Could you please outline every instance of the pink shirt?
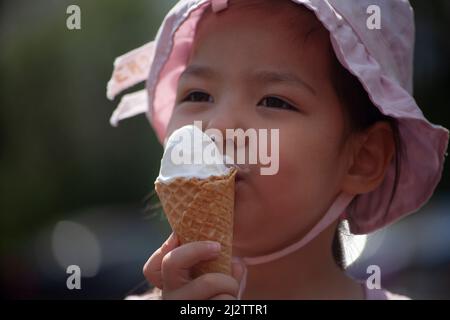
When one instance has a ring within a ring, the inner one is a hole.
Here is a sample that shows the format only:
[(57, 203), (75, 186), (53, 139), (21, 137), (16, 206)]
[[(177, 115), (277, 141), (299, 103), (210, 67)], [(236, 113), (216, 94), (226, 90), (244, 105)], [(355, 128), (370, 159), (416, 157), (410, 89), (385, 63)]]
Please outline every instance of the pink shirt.
[(365, 291), (365, 300), (411, 300), (410, 298), (405, 296), (393, 293), (390, 292), (384, 289), (372, 289), (366, 288), (368, 287), (364, 285)]
[[(384, 289), (370, 289), (366, 287), (363, 283), (362, 285), (364, 288), (365, 300), (410, 300), (410, 298), (402, 295), (392, 293)], [(140, 295), (131, 295), (124, 298), (127, 300), (161, 300), (161, 293), (159, 289), (156, 288), (151, 291), (147, 293)]]

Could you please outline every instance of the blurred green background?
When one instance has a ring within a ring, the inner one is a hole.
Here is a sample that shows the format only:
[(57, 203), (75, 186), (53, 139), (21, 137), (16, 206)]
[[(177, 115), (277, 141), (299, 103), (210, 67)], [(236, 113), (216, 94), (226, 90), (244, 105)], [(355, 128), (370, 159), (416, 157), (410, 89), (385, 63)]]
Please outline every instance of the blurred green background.
[[(153, 39), (165, 15), (176, 0), (138, 0), (130, 1), (94, 0), (86, 1), (45, 0), (33, 1), (0, 1), (0, 210), (1, 218), (0, 241), (0, 271), (2, 295), (7, 298), (120, 298), (143, 281), (141, 271), (143, 263), (169, 232), (167, 223), (159, 218), (149, 218), (144, 211), (144, 198), (152, 189), (158, 171), (162, 149), (145, 117), (141, 116), (122, 122), (117, 129), (109, 126), (109, 118), (119, 100), (111, 102), (106, 99), (106, 84), (111, 75), (114, 58)], [(429, 120), (450, 128), (450, 97), (448, 93), (450, 81), (450, 43), (448, 35), (450, 16), (450, 1), (412, 1), (416, 16), (415, 98)], [(450, 258), (437, 252), (439, 263), (417, 264), (413, 258), (400, 270), (395, 270), (393, 280), (387, 284), (415, 297), (450, 297)], [(450, 171), (447, 161), (442, 180), (433, 199), (418, 215), (449, 217)], [(85, 264), (91, 274), (83, 283), (83, 290), (67, 290), (65, 266), (72, 258), (74, 264)], [(67, 30), (66, 25), (66, 9), (71, 3), (81, 7), (81, 30)], [(73, 255), (58, 255), (60, 237), (65, 238)], [(75, 223), (86, 237), (79, 239), (68, 222)], [(418, 277), (420, 281), (437, 285), (411, 287), (411, 282)], [(447, 230), (440, 244), (450, 252)], [(402, 222), (410, 231), (415, 218), (409, 218)], [(92, 249), (88, 254), (81, 252), (76, 243)]]

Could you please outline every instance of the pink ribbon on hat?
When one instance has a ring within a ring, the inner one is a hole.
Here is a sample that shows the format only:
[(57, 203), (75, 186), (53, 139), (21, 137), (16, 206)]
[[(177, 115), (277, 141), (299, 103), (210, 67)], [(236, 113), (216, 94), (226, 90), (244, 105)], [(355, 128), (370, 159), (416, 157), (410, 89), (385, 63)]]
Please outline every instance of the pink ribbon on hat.
[(303, 247), (316, 237), (338, 218), (342, 219), (345, 215), (344, 211), (353, 199), (356, 196), (343, 192), (341, 192), (325, 214), (317, 224), (302, 238), (290, 245), (284, 248), (269, 254), (253, 257), (244, 257), (240, 258), (244, 265), (244, 271), (239, 289), (238, 300), (241, 300), (244, 291), (246, 286), (248, 272), (247, 269), (247, 265), (254, 265), (261, 264), (276, 260), (281, 258), (298, 250)]
[[(109, 100), (112, 100), (121, 92), (143, 81), (147, 78), (155, 53), (155, 41), (150, 41), (142, 46), (116, 58), (114, 62), (114, 67), (112, 75), (107, 85), (107, 96)], [(116, 126), (120, 120), (128, 118), (138, 114), (146, 112), (148, 107), (147, 98), (147, 91), (144, 89), (136, 92), (130, 93), (123, 96), (119, 104), (113, 113), (110, 119), (111, 125)]]

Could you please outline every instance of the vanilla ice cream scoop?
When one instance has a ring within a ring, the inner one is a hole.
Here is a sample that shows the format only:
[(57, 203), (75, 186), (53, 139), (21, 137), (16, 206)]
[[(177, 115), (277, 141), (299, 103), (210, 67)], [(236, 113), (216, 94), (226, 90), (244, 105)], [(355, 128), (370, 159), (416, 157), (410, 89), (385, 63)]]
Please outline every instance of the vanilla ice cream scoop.
[(214, 140), (195, 125), (189, 125), (176, 130), (167, 140), (161, 162), (160, 174), (155, 182), (155, 190), (158, 195), (164, 212), (173, 231), (181, 244), (199, 241), (215, 241), (221, 244), (220, 254), (217, 258), (197, 263), (191, 270), (194, 278), (206, 273), (217, 272), (232, 275), (232, 252), (234, 217), (235, 191), (235, 181), (237, 169), (232, 166), (227, 168), (230, 158), (224, 157), (220, 149), (221, 143)]
[(200, 129), (193, 125), (186, 125), (173, 132), (167, 141), (161, 163), (160, 172), (156, 181), (166, 183), (178, 177), (204, 179), (211, 176), (220, 176), (228, 174), (230, 169), (225, 163), (231, 163), (228, 157), (223, 155), (214, 141)]

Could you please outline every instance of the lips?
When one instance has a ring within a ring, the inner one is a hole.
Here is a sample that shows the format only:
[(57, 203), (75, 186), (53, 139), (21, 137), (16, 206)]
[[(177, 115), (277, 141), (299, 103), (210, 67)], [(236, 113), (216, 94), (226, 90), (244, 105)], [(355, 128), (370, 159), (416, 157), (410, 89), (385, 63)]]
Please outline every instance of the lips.
[(244, 180), (247, 178), (250, 172), (250, 168), (246, 167), (244, 167), (241, 165), (233, 165), (236, 167), (237, 171), (236, 177), (235, 179), (236, 183)]
[(250, 170), (250, 168), (241, 164), (237, 164), (233, 163), (234, 162), (229, 160), (231, 159), (230, 157), (227, 162), (226, 159), (227, 161), (227, 156), (224, 156), (224, 161), (225, 165), (229, 168), (233, 167), (237, 169), (237, 175), (236, 173), (235, 181), (236, 183), (243, 180), (245, 177), (245, 176), (249, 174)]
[(242, 181), (243, 177), (242, 178), (242, 174), (239, 170), (236, 175), (235, 180), (236, 183)]

